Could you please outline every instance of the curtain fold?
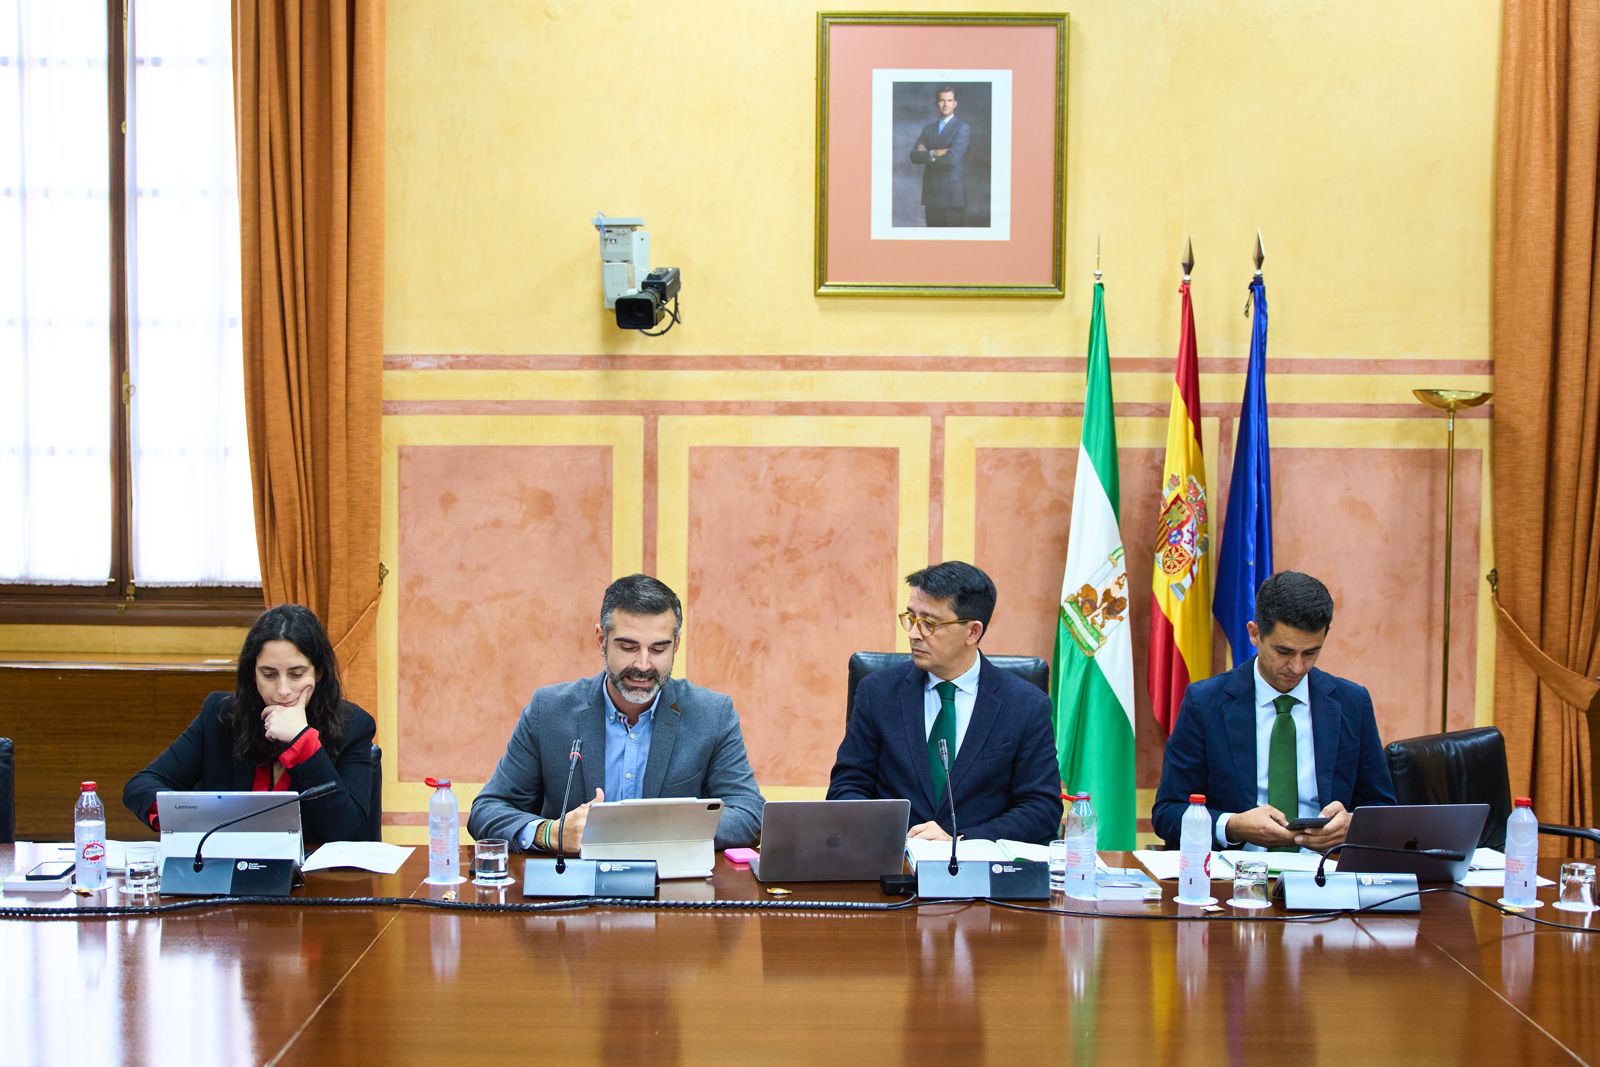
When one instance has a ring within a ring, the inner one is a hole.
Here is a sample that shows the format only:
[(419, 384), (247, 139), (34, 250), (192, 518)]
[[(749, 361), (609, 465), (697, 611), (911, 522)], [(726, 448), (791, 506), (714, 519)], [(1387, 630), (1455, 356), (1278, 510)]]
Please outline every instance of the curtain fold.
[[(1600, 158), (1600, 6), (1589, 0), (1505, 0), (1498, 140), (1494, 307), (1494, 513), (1499, 602), (1505, 610), (1496, 652), (1496, 720), (1506, 735), (1513, 790), (1532, 795), (1541, 820), (1592, 825), (1597, 814), (1592, 743), (1600, 704), (1573, 705), (1589, 689), (1581, 685), (1551, 686), (1534, 668), (1542, 657), (1586, 681), (1600, 676), (1600, 499), (1600, 245), (1596, 244), (1597, 162)], [(1566, 678), (1543, 663), (1544, 677)]]
[(379, 464), (383, 273), (383, 139), (384, 53), (382, 0), (233, 0), (235, 102), (238, 134), (246, 410), (257, 531), (265, 602), (301, 602), (318, 613), (336, 646), (349, 698), (375, 712), (376, 664), (371, 639), (379, 590)]

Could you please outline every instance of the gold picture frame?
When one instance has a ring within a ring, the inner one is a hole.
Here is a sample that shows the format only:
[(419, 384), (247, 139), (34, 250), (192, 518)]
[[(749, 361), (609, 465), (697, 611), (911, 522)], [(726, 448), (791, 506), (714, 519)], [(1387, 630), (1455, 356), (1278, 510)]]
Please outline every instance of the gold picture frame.
[(819, 295), (1061, 297), (1064, 292), (1063, 211), (1065, 189), (1068, 16), (1064, 13), (933, 14), (824, 12), (818, 14), (815, 292)]

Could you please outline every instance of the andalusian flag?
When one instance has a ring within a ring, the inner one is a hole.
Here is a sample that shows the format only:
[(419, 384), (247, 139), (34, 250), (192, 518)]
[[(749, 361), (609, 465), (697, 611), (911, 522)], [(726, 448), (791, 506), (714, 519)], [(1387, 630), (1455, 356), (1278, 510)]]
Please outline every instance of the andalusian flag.
[(1155, 720), (1171, 735), (1186, 686), (1211, 675), (1211, 571), (1208, 503), (1200, 429), (1199, 376), (1196, 339), (1189, 282), (1180, 284), (1181, 305), (1180, 340), (1170, 407), (1153, 573), (1153, 591), (1147, 678)]
[(1119, 527), (1120, 503), (1117, 448), (1102, 283), (1095, 282), (1088, 356), (1088, 383), (1070, 524), (1068, 549), (1058, 616), (1058, 632), (1051, 676), (1055, 734), (1061, 777), (1067, 791), (1089, 791), (1098, 819), (1098, 848), (1129, 851), (1135, 847), (1135, 773), (1132, 662), (1128, 607), (1128, 582)]

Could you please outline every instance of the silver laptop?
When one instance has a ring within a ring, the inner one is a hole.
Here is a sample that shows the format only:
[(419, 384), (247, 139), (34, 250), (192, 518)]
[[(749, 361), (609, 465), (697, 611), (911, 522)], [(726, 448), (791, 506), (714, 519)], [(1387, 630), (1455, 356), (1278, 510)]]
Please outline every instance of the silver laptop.
[(302, 830), (299, 803), (290, 803), (271, 811), (262, 810), (298, 796), (296, 792), (200, 791), (161, 791), (157, 793), (157, 807), (160, 821), (162, 857), (192, 856), (204, 835), (227, 821), (260, 812), (213, 834), (205, 844), (206, 857), (303, 860)]
[[(1455, 882), (1465, 877), (1489, 812), (1487, 803), (1428, 805), (1364, 806), (1353, 811), (1344, 847), (1336, 856), (1339, 873), (1387, 873), (1414, 874), (1419, 882)], [(1404, 850), (1441, 849), (1459, 853), (1464, 857), (1457, 861), (1428, 856), (1372, 851), (1358, 848), (1361, 843)]]
[(758, 882), (778, 882), (871, 880), (902, 872), (911, 803), (904, 799), (878, 799), (874, 800), (770, 801), (764, 806), (760, 855), (750, 866)]

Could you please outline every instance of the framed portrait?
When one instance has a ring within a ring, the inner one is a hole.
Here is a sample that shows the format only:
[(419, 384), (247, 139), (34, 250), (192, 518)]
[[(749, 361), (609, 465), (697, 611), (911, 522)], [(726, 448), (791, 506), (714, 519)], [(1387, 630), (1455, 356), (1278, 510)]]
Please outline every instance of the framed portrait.
[(925, 15), (890, 13), (820, 13), (818, 18), (815, 284), (818, 295), (1009, 296), (1063, 296), (1063, 224), (1068, 18), (1067, 14)]

